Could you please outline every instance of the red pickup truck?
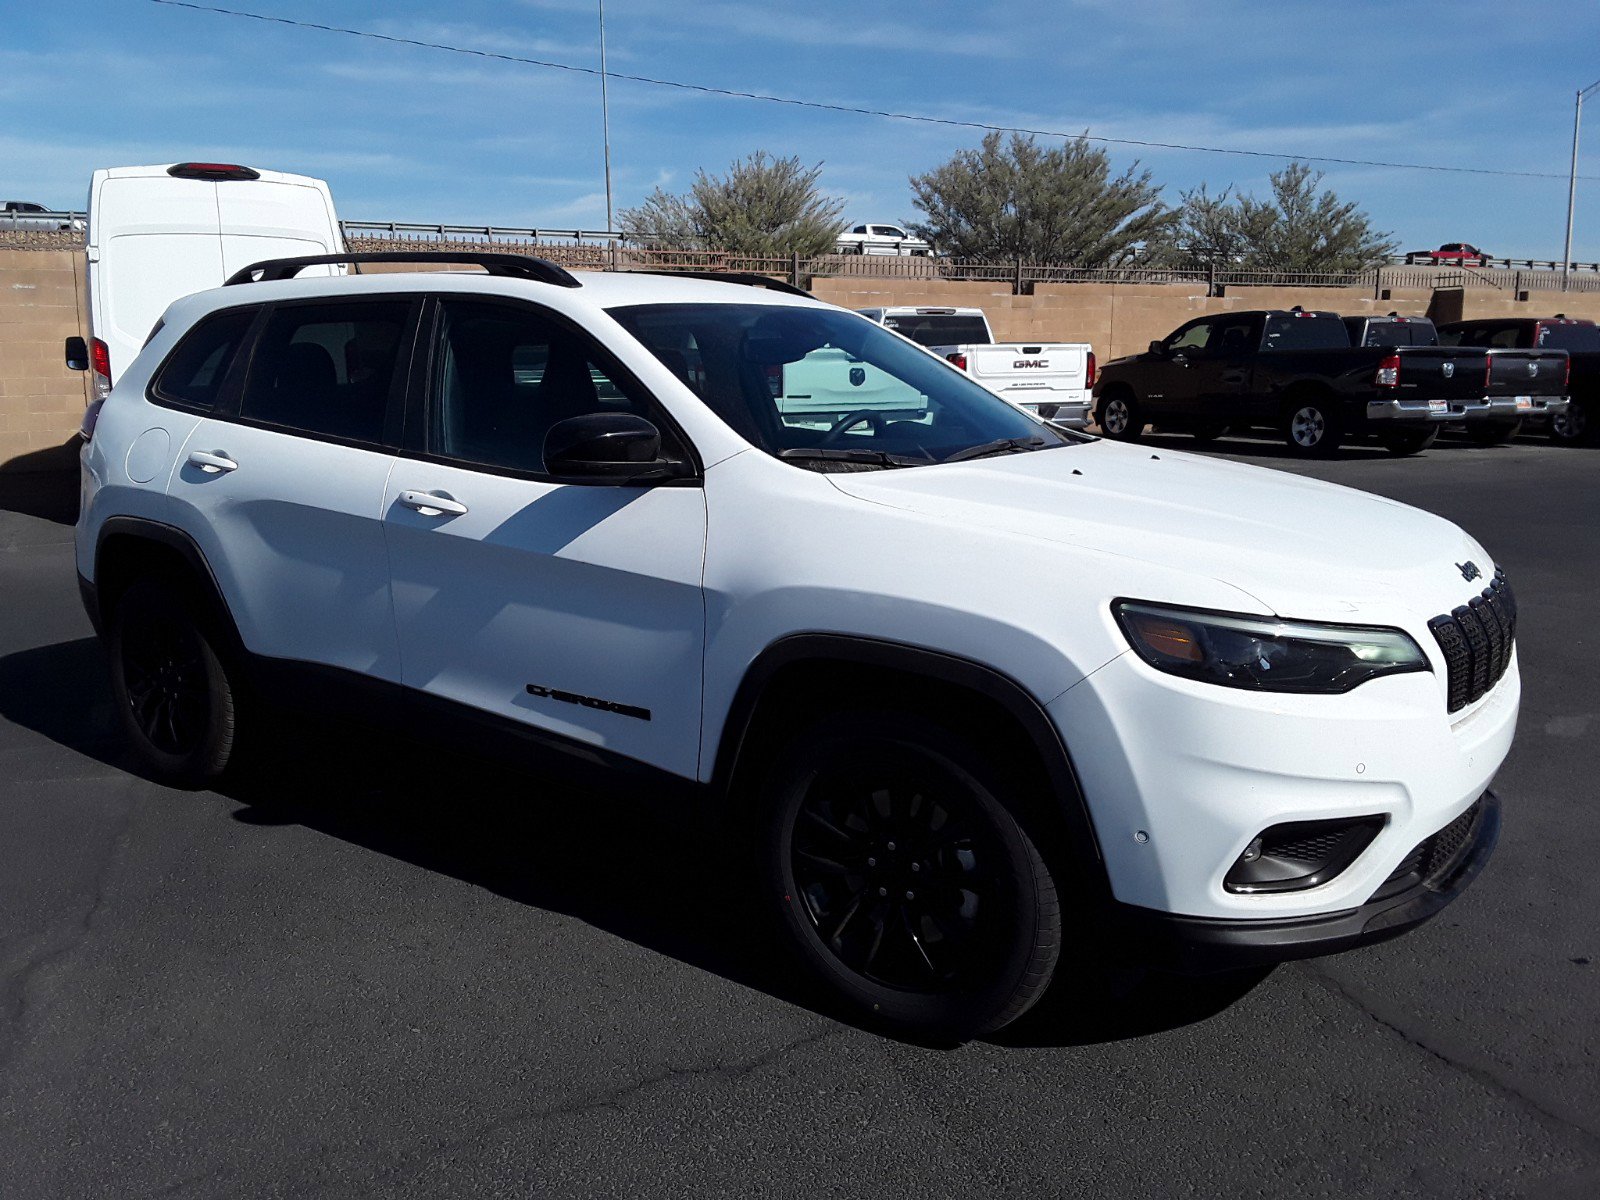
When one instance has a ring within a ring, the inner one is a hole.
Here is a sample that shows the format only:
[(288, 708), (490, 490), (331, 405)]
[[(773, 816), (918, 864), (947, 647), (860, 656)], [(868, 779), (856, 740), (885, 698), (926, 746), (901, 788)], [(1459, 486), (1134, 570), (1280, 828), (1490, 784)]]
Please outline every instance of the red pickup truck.
[(1473, 245), (1466, 243), (1445, 243), (1436, 250), (1411, 252), (1406, 255), (1407, 263), (1426, 263), (1485, 266), (1490, 260), (1490, 256)]

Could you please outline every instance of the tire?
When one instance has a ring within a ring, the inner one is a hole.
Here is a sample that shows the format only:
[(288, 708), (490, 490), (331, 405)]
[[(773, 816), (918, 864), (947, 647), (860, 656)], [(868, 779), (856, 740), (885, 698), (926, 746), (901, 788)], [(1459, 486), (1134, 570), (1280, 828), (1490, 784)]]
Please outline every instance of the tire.
[(1552, 441), (1564, 445), (1587, 445), (1595, 441), (1600, 431), (1594, 415), (1587, 405), (1574, 400), (1570, 402), (1565, 412), (1551, 416), (1549, 434)]
[(113, 694), (123, 728), (140, 762), (156, 777), (177, 787), (202, 788), (216, 781), (235, 757), (238, 744), (238, 675), (226, 666), (220, 638), (191, 590), (157, 578), (143, 578), (130, 585), (117, 602), (109, 624), (108, 646)]
[(1380, 436), (1381, 443), (1390, 453), (1399, 456), (1405, 456), (1418, 453), (1429, 448), (1437, 441), (1439, 430), (1437, 424), (1426, 428), (1412, 428), (1387, 431)]
[(1521, 419), (1508, 422), (1495, 422), (1473, 423), (1466, 426), (1467, 437), (1473, 444), (1486, 447), (1509, 444), (1520, 432), (1522, 427)]
[(1105, 395), (1101, 400), (1096, 411), (1096, 422), (1105, 436), (1117, 440), (1131, 442), (1138, 441), (1143, 435), (1145, 425), (1137, 399), (1126, 388), (1118, 388)]
[(1201, 443), (1210, 443), (1229, 433), (1229, 426), (1218, 421), (1196, 423), (1189, 431), (1196, 440)]
[(1286, 445), (1297, 456), (1309, 458), (1322, 458), (1331, 456), (1337, 451), (1343, 440), (1343, 432), (1339, 411), (1335, 404), (1322, 396), (1311, 393), (1291, 399), (1286, 405), (1282, 430)]
[(1003, 798), (1002, 773), (950, 732), (928, 722), (888, 712), (866, 711), (829, 717), (797, 735), (775, 756), (762, 782), (764, 887), (791, 944), (812, 975), (865, 1021), (922, 1037), (963, 1040), (997, 1030), (1024, 1014), (1045, 993), (1060, 952), (1061, 910), (1055, 881), (1030, 834)]

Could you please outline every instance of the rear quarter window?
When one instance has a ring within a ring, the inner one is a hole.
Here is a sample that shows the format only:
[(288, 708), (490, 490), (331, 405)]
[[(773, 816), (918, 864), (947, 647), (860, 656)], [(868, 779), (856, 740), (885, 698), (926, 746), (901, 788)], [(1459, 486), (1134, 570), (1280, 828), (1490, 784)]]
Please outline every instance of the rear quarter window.
[(231, 366), (259, 311), (256, 306), (217, 313), (202, 320), (182, 340), (159, 369), (150, 391), (151, 398), (166, 404), (205, 412), (215, 406)]

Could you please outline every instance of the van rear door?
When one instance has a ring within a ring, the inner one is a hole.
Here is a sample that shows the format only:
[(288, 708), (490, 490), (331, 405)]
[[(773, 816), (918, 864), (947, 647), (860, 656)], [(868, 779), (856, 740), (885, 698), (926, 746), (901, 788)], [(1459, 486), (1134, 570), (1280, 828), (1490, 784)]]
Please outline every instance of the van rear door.
[[(343, 249), (326, 184), (309, 178), (265, 173), (260, 181), (216, 183), (216, 202), (224, 279), (244, 267), (266, 259), (339, 253)], [(308, 267), (299, 277), (323, 276), (340, 273), (340, 267)]]

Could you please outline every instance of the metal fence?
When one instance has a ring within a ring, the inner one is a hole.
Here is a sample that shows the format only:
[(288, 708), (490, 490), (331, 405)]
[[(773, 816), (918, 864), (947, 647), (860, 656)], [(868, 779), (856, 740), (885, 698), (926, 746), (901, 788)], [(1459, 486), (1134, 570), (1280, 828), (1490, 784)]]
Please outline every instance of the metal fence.
[[(1175, 268), (1139, 264), (1097, 267), (849, 251), (810, 256), (760, 257), (715, 250), (660, 250), (627, 245), (618, 231), (403, 222), (341, 221), (341, 230), (352, 249), (402, 249), (413, 245), (480, 250), (495, 249), (540, 255), (571, 269), (740, 271), (767, 274), (802, 285), (817, 277), (944, 281), (1009, 284), (1015, 294), (1031, 293), (1037, 285), (1079, 284), (1182, 285), (1205, 289), (1206, 295), (1218, 295), (1230, 287), (1340, 288), (1368, 290), (1379, 300), (1385, 290), (1490, 289), (1515, 297), (1527, 292), (1600, 292), (1600, 263), (1573, 263), (1571, 274), (1564, 276), (1561, 262), (1486, 258), (1483, 266), (1419, 265), (1413, 256), (1396, 256), (1390, 265), (1362, 272), (1322, 273)], [(86, 214), (78, 212), (0, 214), (0, 231), (8, 248), (57, 249), (74, 239), (81, 245)]]

